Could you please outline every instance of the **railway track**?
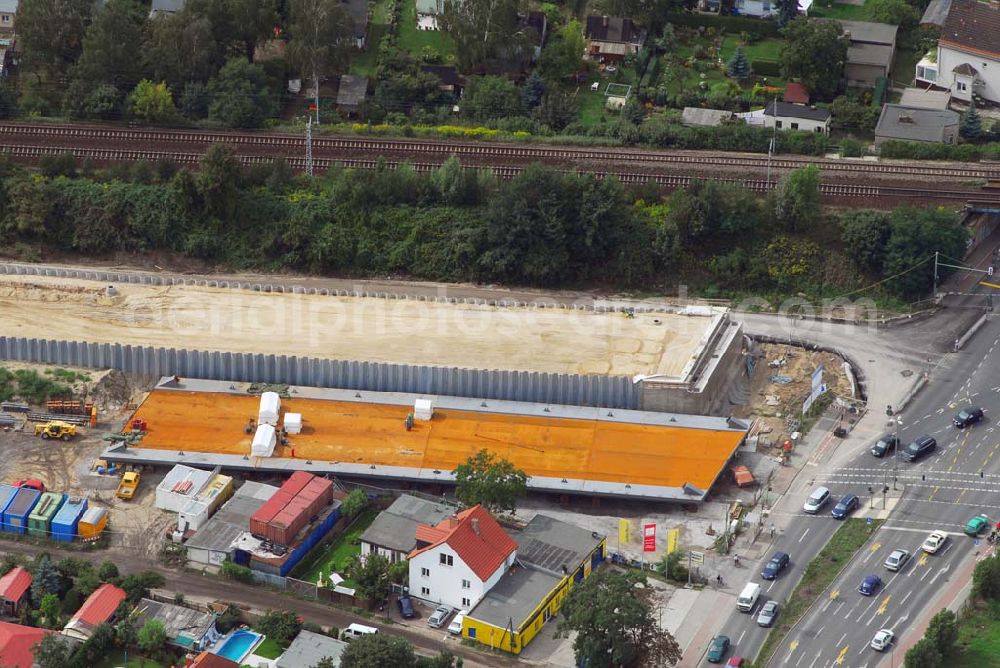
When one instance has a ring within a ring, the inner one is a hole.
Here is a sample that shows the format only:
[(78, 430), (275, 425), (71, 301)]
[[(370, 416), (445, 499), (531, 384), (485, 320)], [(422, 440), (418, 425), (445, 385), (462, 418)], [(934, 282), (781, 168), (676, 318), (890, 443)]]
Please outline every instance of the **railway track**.
[[(882, 197), (963, 202), (982, 197), (983, 192), (974, 190), (936, 190), (864, 184), (821, 183), (820, 188), (823, 195), (840, 198), (869, 198)], [(121, 149), (85, 148), (71, 149), (78, 159), (88, 158), (100, 162), (145, 161), (170, 160), (178, 164), (194, 166), (200, 162), (201, 153)], [(313, 158), (314, 169), (321, 171), (337, 166), (359, 169), (374, 169), (380, 166), (396, 168), (405, 163), (419, 172), (429, 172), (441, 167), (439, 162), (390, 161), (378, 159), (336, 158)], [(695, 177), (687, 175), (586, 170), (600, 178), (615, 177), (624, 184), (641, 184), (652, 181), (664, 188), (675, 188), (687, 186)], [(67, 148), (39, 145), (10, 145), (3, 147), (12, 157), (27, 160), (37, 160), (41, 157), (62, 154)], [(465, 169), (489, 169), (500, 178), (509, 179), (521, 172), (524, 167), (512, 165), (499, 166), (463, 164)], [(775, 186), (775, 181), (769, 182), (763, 179), (719, 178), (720, 181), (739, 183), (756, 192), (766, 192)], [(240, 155), (240, 159), (244, 165), (262, 164), (275, 160), (273, 155)], [(299, 171), (307, 169), (306, 158), (290, 157), (285, 159), (291, 168)], [(578, 170), (561, 170), (569, 174)]]
[[(766, 169), (769, 161), (767, 155), (702, 151), (657, 151), (626, 148), (576, 147), (488, 142), (466, 142), (317, 135), (313, 137), (313, 154), (318, 157), (333, 157), (326, 154), (348, 154), (369, 153), (445, 157), (452, 155), (465, 159), (524, 162), (559, 161), (570, 163), (624, 163), (649, 168)], [(0, 144), (39, 144), (51, 141), (68, 141), (80, 144), (95, 143), (110, 148), (113, 143), (146, 146), (166, 144), (206, 146), (218, 142), (228, 143), (241, 148), (280, 152), (287, 157), (304, 154), (303, 136), (289, 134), (224, 132), (142, 128), (111, 126), (4, 123), (0, 125)], [(971, 165), (854, 161), (796, 156), (783, 156), (770, 158), (770, 169), (785, 171), (813, 163), (827, 173), (848, 176), (883, 176), (970, 180), (1000, 180), (1000, 165), (986, 163)]]

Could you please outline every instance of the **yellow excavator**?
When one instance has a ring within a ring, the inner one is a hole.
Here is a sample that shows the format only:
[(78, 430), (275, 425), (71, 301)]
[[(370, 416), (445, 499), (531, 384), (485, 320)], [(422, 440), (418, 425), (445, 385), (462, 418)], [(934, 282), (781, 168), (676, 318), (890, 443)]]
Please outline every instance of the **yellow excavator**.
[(36, 424), (34, 428), (34, 432), (36, 436), (40, 436), (44, 439), (61, 439), (65, 441), (69, 440), (77, 435), (77, 426), (62, 421), (54, 420), (41, 424)]

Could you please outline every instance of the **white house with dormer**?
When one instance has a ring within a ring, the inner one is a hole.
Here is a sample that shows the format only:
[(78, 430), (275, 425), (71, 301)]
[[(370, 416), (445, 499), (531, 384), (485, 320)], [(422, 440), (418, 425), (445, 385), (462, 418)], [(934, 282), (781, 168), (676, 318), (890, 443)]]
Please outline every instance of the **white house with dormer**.
[(476, 506), (441, 520), (436, 525), (418, 524), (416, 531), (417, 546), (409, 555), (409, 587), (411, 596), (433, 604), (444, 604), (456, 609), (471, 610), (501, 578), (514, 563), (517, 555), (517, 544), (484, 508)]
[(952, 0), (942, 27), (936, 52), (929, 54), (917, 64), (915, 73), (918, 84), (930, 85), (948, 90), (953, 98), (966, 102), (971, 101), (973, 95), (1000, 105), (1000, 0)]

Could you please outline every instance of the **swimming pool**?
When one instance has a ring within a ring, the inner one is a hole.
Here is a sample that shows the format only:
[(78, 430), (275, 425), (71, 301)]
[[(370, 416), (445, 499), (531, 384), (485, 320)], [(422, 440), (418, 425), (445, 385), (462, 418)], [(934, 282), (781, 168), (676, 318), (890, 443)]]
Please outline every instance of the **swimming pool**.
[(243, 630), (237, 630), (231, 635), (215, 653), (237, 663), (241, 663), (243, 659), (250, 651), (263, 637), (259, 634), (251, 631)]

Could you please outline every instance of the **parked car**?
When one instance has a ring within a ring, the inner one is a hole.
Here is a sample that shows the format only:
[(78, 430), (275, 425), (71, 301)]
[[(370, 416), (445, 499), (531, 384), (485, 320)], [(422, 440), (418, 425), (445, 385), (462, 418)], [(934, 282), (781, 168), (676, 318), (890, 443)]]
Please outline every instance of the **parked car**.
[(910, 462), (914, 462), (933, 451), (936, 447), (936, 440), (932, 437), (928, 435), (922, 435), (912, 442), (904, 449), (900, 453), (900, 457), (906, 461)]
[(859, 505), (860, 501), (858, 496), (853, 494), (848, 494), (841, 498), (839, 502), (835, 506), (831, 512), (832, 517), (836, 519), (844, 519), (854, 511)]
[(730, 639), (724, 635), (717, 635), (712, 640), (706, 658), (711, 663), (720, 663), (728, 650), (730, 645)]
[(434, 628), (440, 628), (446, 623), (452, 612), (451, 608), (442, 604), (436, 608), (427, 621), (428, 625)]
[(817, 514), (829, 500), (831, 494), (829, 489), (821, 486), (815, 489), (804, 504), (803, 508), (804, 512), (812, 514)]
[(891, 571), (900, 571), (909, 559), (910, 554), (907, 550), (899, 549), (894, 549), (884, 562), (884, 566)]
[(953, 418), (953, 422), (956, 427), (961, 429), (972, 425), (980, 421), (984, 416), (983, 409), (977, 406), (968, 406), (957, 413)]
[(975, 537), (983, 533), (989, 526), (990, 522), (987, 516), (980, 514), (969, 519), (965, 526), (964, 531), (967, 535)]
[(875, 635), (870, 644), (871, 648), (880, 652), (888, 648), (894, 640), (894, 634), (892, 630), (888, 629), (880, 629)]
[(464, 619), (468, 614), (468, 610), (461, 610), (454, 618), (447, 628), (448, 632), (454, 635), (461, 635), (464, 621)]
[(411, 599), (407, 596), (402, 596), (397, 599), (397, 604), (401, 617), (409, 620), (415, 616), (415, 611)]
[(22, 479), (13, 483), (13, 487), (24, 488), (28, 488), (36, 490), (41, 493), (45, 493), (46, 487), (42, 481), (37, 479)]
[(745, 658), (738, 656), (734, 656), (729, 659), (726, 664), (727, 668), (742, 668), (745, 663)]
[(871, 449), (871, 454), (876, 457), (882, 457), (892, 452), (898, 447), (899, 441), (896, 436), (887, 434), (883, 436), (877, 441), (873, 445)]
[(762, 627), (770, 627), (774, 622), (779, 610), (779, 605), (776, 601), (770, 600), (763, 605), (757, 617), (757, 624)]
[(935, 530), (930, 534), (921, 546), (924, 551), (930, 554), (936, 553), (948, 540), (948, 535), (946, 532), (939, 530)]
[(771, 559), (764, 567), (761, 573), (761, 577), (766, 580), (775, 580), (779, 575), (788, 565), (790, 560), (790, 556), (784, 552), (779, 551), (774, 553)]
[(882, 581), (880, 577), (876, 575), (867, 575), (862, 581), (858, 588), (859, 593), (865, 596), (871, 596), (875, 594), (882, 585)]

